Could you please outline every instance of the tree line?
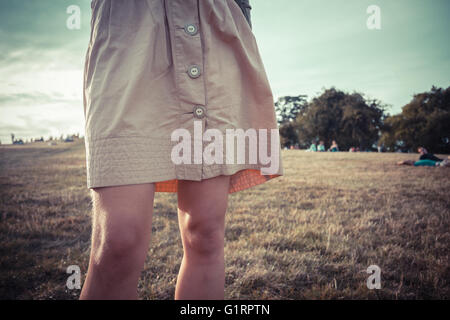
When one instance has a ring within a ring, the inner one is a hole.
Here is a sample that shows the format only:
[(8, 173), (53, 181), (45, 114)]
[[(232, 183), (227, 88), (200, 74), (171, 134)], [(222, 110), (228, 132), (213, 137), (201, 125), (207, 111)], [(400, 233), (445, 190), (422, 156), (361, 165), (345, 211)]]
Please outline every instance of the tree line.
[(333, 139), (338, 142), (340, 150), (347, 150), (353, 146), (366, 151), (376, 150), (379, 146), (386, 151), (397, 152), (395, 151), (409, 152), (417, 150), (417, 146), (425, 146), (430, 152), (450, 154), (450, 87), (444, 89), (433, 86), (430, 91), (413, 95), (412, 101), (403, 107), (401, 113), (392, 116), (386, 111), (389, 106), (376, 99), (368, 99), (361, 93), (355, 92), (349, 93), (333, 88), (325, 89), (320, 95), (308, 101), (306, 95), (280, 97), (275, 103), (280, 132), (282, 147), (298, 146), (300, 148), (308, 148), (311, 143), (321, 141), (329, 145)]
[[(11, 133), (11, 143), (13, 144), (17, 144), (21, 145), (29, 143), (38, 142), (55, 142), (59, 140), (62, 141), (67, 142), (71, 142), (75, 140), (73, 139), (79, 139), (80, 137), (79, 133), (75, 134), (66, 134), (68, 135), (61, 134), (60, 138), (51, 136), (46, 139), (42, 136), (38, 138), (32, 138), (28, 139), (16, 138), (16, 135), (13, 133)], [(1, 145), (1, 140), (0, 143)]]

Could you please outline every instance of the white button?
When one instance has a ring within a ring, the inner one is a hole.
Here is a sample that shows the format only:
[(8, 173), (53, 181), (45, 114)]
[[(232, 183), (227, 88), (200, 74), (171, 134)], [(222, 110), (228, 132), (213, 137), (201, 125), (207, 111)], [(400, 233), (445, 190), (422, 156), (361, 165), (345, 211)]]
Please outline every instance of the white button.
[(196, 78), (200, 76), (201, 73), (199, 67), (195, 65), (194, 65), (190, 67), (189, 67), (188, 71), (188, 75), (192, 78)]
[(185, 25), (184, 29), (186, 33), (192, 36), (196, 35), (198, 30), (196, 26), (193, 24), (188, 24), (186, 25)]
[(203, 106), (195, 106), (193, 110), (194, 117), (201, 119), (205, 117), (206, 110), (205, 109)]

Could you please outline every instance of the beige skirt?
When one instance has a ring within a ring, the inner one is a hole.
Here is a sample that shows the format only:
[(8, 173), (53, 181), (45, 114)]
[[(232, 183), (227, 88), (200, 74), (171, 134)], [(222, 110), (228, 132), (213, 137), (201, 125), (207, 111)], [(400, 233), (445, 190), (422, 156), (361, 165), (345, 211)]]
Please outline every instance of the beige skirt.
[[(279, 141), (272, 94), (252, 30), (241, 9), (234, 0), (92, 0), (91, 37), (86, 55), (84, 75), (84, 96), (85, 138), (88, 188), (146, 183), (155, 183), (157, 192), (177, 192), (177, 180), (201, 180), (223, 175), (231, 175), (230, 194), (267, 181), (283, 174)], [(205, 155), (212, 155), (214, 160), (204, 158)], [(245, 150), (244, 158), (238, 154)]]

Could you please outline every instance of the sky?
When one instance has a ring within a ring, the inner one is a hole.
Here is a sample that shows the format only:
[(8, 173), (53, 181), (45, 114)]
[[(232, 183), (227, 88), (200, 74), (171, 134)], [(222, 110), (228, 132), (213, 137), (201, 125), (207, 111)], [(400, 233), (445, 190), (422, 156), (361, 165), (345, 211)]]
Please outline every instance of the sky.
[[(275, 99), (281, 96), (305, 94), (310, 99), (321, 94), (324, 89), (332, 87), (348, 92), (358, 91), (371, 99), (377, 99), (389, 106), (387, 111), (391, 114), (401, 113), (401, 108), (411, 100), (414, 94), (430, 90), (433, 85), (447, 88), (450, 84), (450, 0), (276, 0), (250, 0), (253, 30)], [(0, 0), (0, 142), (11, 143), (11, 132), (18, 138), (26, 139), (40, 137), (58, 136), (74, 133), (84, 134), (84, 117), (82, 101), (82, 82), (84, 61), (90, 34), (90, 0)], [(66, 9), (71, 5), (78, 5), (82, 11), (80, 29), (71, 30), (65, 25), (69, 15)], [(376, 5), (380, 11), (380, 29), (369, 29), (366, 22), (373, 15), (366, 10), (372, 5)]]

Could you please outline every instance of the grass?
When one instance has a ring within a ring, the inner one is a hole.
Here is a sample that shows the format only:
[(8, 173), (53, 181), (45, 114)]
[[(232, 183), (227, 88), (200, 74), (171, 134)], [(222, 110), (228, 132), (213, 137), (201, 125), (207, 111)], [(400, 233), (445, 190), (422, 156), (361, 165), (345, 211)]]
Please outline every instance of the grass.
[[(449, 254), (450, 232), (450, 168), (396, 166), (396, 161), (417, 158), (414, 154), (366, 153), (309, 153), (298, 150), (283, 150), (285, 175), (262, 185), (230, 195), (226, 224), (226, 299), (450, 299), (450, 265)], [(84, 278), (88, 263), (90, 244), (90, 222), (91, 202), (85, 182), (85, 157), (83, 140), (49, 147), (44, 142), (21, 146), (0, 146), (0, 299), (77, 299), (80, 291), (66, 289), (66, 267), (79, 264)], [(152, 241), (139, 285), (140, 299), (173, 299), (176, 277), (182, 257), (182, 250), (177, 221), (175, 194), (156, 193)], [(381, 290), (368, 290), (366, 268), (373, 263), (381, 268)]]

